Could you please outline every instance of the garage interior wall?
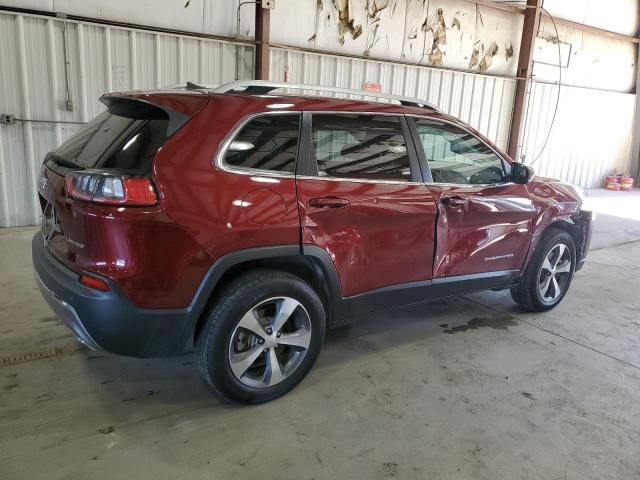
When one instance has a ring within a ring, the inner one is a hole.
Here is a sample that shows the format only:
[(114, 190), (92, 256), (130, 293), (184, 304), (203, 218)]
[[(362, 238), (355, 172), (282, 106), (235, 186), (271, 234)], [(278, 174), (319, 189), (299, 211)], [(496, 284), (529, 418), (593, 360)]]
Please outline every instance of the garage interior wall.
[[(90, 18), (160, 29), (168, 29), (203, 34), (236, 37), (238, 0), (121, 0), (115, 1), (93, 0), (0, 0), (0, 7), (11, 7), (49, 13), (60, 12), (70, 16)], [(254, 32), (254, 19), (255, 5), (250, 2), (241, 7), (240, 36), (253, 38)]]
[[(361, 89), (366, 81), (379, 83), (383, 91), (422, 98), (469, 123), (505, 149), (510, 125), (516, 81), (499, 76), (515, 77), (523, 19), (522, 11), (507, 11), (466, 0), (424, 2), (318, 1), (298, 1), (299, 8), (277, 8), (272, 14), (272, 42), (297, 48), (290, 51), (285, 48), (272, 52), (271, 77), (283, 81), (285, 68), (290, 81)], [(631, 149), (636, 99), (635, 88), (637, 44), (568, 26), (559, 22), (557, 34), (547, 15), (543, 15), (535, 45), (533, 79), (528, 97), (524, 129), (517, 159), (531, 165), (538, 174), (558, 178), (586, 188), (601, 187), (607, 174), (633, 172)], [(638, 36), (638, 0), (590, 1), (545, 0), (544, 5), (550, 14), (559, 18), (627, 35)], [(376, 57), (376, 61), (308, 53), (309, 48), (352, 56)], [(386, 59), (426, 65), (409, 67)], [(562, 86), (558, 103), (559, 65), (562, 71)], [(445, 69), (468, 70), (470, 74)], [(496, 97), (495, 86), (501, 89)]]
[[(631, 156), (631, 152), (636, 104), (636, 68), (638, 45), (628, 40), (609, 37), (596, 31), (586, 31), (561, 23), (563, 19), (636, 37), (638, 30), (638, 0), (595, 1), (587, 2), (575, 0), (545, 0), (545, 7), (557, 20), (556, 25), (543, 13), (535, 45), (533, 79), (527, 104), (525, 125), (520, 151), (525, 163), (532, 165), (537, 174), (567, 181), (585, 188), (602, 187), (605, 175), (616, 173), (634, 173), (635, 169)], [(559, 62), (561, 66), (562, 85), (558, 103)], [(556, 121), (550, 130), (557, 103)]]
[(504, 78), (378, 61), (306, 52), (280, 48), (271, 48), (270, 74), (273, 80), (283, 82), (286, 76), (290, 82), (342, 87), (361, 90), (365, 83), (378, 83), (386, 93), (417, 98), (438, 106), (443, 111), (461, 119), (477, 129), (502, 148), (506, 149), (509, 133), (509, 126), (515, 91), (515, 80)]
[[(424, 1), (420, 0), (278, 0), (276, 9), (271, 14), (271, 42), (294, 47), (407, 63), (511, 76), (515, 75), (524, 16), (511, 12), (482, 6), (467, 0)], [(472, 60), (477, 49), (477, 62)]]
[[(44, 17), (0, 12), (0, 64), (2, 68), (2, 80), (0, 84), (0, 113), (13, 114), (19, 120), (12, 124), (0, 124), (0, 227), (39, 224), (40, 206), (37, 200), (36, 179), (44, 156), (106, 107), (97, 100), (104, 92), (137, 89), (153, 89), (197, 79), (207, 84), (220, 84), (234, 80), (237, 62), (239, 78), (253, 78), (254, 49), (252, 45), (152, 32)], [(65, 61), (69, 67), (65, 73)]]
[[(24, 13), (0, 12), (0, 64), (3, 74), (0, 84), (0, 111), (30, 121), (0, 126), (0, 226), (26, 225), (40, 222), (35, 182), (43, 155), (69, 136), (103, 108), (97, 99), (104, 91), (161, 87), (189, 80), (217, 85), (238, 78), (252, 78), (255, 50), (251, 44), (232, 39), (253, 40), (254, 4), (241, 6), (240, 27), (236, 26), (238, 0), (155, 0), (153, 10), (146, 0), (106, 3), (95, 0), (5, 0), (1, 5), (93, 18), (100, 16), (100, 21), (133, 23), (146, 26), (140, 29)], [(510, 8), (496, 8), (466, 0), (423, 1), (419, 0), (278, 0), (271, 16), (270, 79), (362, 89), (365, 83), (374, 83), (384, 92), (419, 97), (464, 120), (506, 149), (512, 115), (523, 14)], [(535, 47), (534, 76), (527, 105), (526, 119), (518, 156), (540, 173), (588, 187), (601, 186), (605, 174), (632, 170), (631, 149), (636, 100), (635, 87), (637, 44), (560, 24), (558, 32), (544, 15)], [(638, 0), (599, 1), (545, 0), (551, 15), (636, 37), (638, 30)], [(560, 63), (562, 74), (562, 89), (555, 122), (546, 143), (557, 97)], [(172, 34), (158, 30), (166, 27), (190, 33)], [(217, 35), (228, 39), (201, 38), (193, 35)]]

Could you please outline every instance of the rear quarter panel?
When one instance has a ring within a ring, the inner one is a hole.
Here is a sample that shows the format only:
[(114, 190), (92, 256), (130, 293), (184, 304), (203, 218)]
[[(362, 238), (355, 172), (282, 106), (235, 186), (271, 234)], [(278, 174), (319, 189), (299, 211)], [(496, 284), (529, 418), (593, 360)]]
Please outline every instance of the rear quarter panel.
[[(300, 236), (294, 176), (287, 179), (266, 178), (260, 175), (246, 175), (224, 171), (214, 166), (214, 157), (220, 145), (234, 125), (246, 115), (256, 111), (255, 102), (249, 97), (242, 99), (212, 95), (208, 105), (172, 136), (157, 152), (153, 164), (153, 179), (160, 196), (159, 206), (151, 208), (123, 208), (92, 205), (75, 202), (74, 208), (86, 218), (86, 240), (92, 251), (82, 268), (112, 277), (137, 307), (160, 309), (184, 308), (192, 303), (195, 293), (209, 269), (217, 259), (228, 253), (248, 248), (277, 245), (299, 245)], [(258, 201), (262, 205), (248, 216), (243, 206), (249, 193), (251, 201)], [(274, 212), (272, 199), (279, 197), (284, 199), (287, 208), (278, 205), (278, 211)], [(265, 188), (273, 190), (274, 194), (265, 194)]]
[[(161, 206), (163, 213), (173, 226), (176, 237), (168, 238), (159, 233), (157, 242), (148, 242), (149, 247), (155, 249), (157, 255), (163, 256), (164, 272), (150, 271), (150, 275), (165, 275), (172, 278), (172, 286), (153, 295), (161, 303), (163, 294), (171, 299), (171, 307), (188, 305), (208, 270), (217, 259), (229, 253), (248, 248), (279, 245), (300, 245), (300, 232), (294, 176), (279, 178), (258, 174), (244, 174), (222, 170), (213, 165), (215, 154), (231, 129), (245, 116), (256, 112), (256, 106), (251, 97), (243, 98), (213, 95), (208, 107), (177, 133), (162, 149), (154, 163), (154, 178), (162, 195)], [(249, 216), (245, 207), (248, 194), (252, 202), (260, 202)], [(276, 212), (272, 200), (279, 197), (284, 200), (284, 208), (278, 203)]]

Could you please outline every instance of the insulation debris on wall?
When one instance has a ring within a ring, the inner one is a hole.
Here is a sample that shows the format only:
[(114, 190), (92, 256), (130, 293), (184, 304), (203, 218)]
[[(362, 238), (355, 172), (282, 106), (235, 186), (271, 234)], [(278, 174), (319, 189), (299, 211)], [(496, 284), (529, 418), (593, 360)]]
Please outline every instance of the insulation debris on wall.
[(523, 19), (523, 15), (480, 6), (467, 1), (457, 0), (280, 0), (271, 15), (271, 41), (276, 44), (368, 57), (393, 60), (428, 66), (445, 67), (464, 70), (471, 69), (504, 75), (514, 75)]

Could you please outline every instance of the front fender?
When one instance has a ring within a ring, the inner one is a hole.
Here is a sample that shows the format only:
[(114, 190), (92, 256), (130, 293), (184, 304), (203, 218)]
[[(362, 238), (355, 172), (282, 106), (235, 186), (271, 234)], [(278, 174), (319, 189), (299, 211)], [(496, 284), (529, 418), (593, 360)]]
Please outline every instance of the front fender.
[(576, 226), (572, 216), (567, 214), (558, 214), (557, 212), (547, 211), (538, 216), (534, 220), (532, 235), (529, 251), (526, 258), (523, 270), (527, 267), (543, 235), (550, 227), (554, 226), (561, 229), (566, 230), (571, 232)]
[(528, 186), (532, 201), (537, 212), (532, 221), (532, 234), (530, 246), (523, 269), (527, 267), (544, 233), (551, 227), (559, 228), (570, 233), (574, 239), (578, 255), (578, 263), (584, 259), (590, 238), (591, 216), (585, 224), (584, 212), (581, 212), (580, 207), (582, 200), (580, 195), (574, 186), (567, 183), (539, 177), (535, 177)]

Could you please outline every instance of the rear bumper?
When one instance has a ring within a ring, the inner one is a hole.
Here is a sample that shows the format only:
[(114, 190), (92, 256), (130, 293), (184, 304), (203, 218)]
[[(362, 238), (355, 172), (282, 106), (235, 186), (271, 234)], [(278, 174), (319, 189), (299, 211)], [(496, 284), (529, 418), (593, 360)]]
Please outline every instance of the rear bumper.
[(106, 293), (88, 288), (79, 282), (79, 275), (60, 263), (45, 247), (42, 236), (39, 231), (32, 240), (32, 257), (38, 285), (44, 298), (52, 309), (74, 333), (79, 340), (90, 348), (121, 355), (137, 357), (157, 357), (183, 353), (190, 350), (193, 344), (193, 334), (199, 311), (191, 307), (183, 309), (167, 310), (160, 309), (156, 310), (138, 308), (122, 293), (114, 282), (105, 278), (112, 289)]
[(593, 228), (596, 216), (595, 212), (580, 210), (578, 214), (573, 217), (575, 224), (579, 226), (582, 234), (582, 239), (580, 251), (578, 254), (578, 260), (576, 266), (576, 272), (584, 266), (590, 246), (593, 232)]

